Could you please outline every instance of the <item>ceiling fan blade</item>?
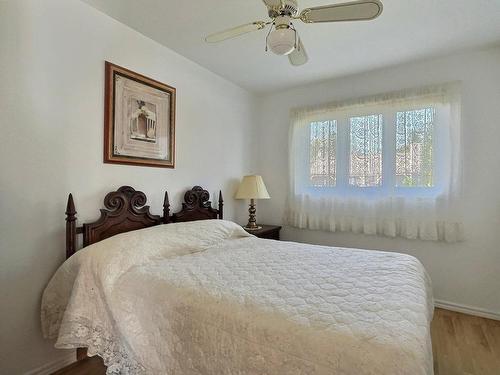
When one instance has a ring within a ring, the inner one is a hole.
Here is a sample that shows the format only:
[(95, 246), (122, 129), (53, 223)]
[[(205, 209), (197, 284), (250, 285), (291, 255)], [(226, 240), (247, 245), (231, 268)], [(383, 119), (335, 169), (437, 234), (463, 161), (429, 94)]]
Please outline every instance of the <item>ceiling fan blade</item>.
[(362, 0), (343, 3), (304, 9), (301, 13), (299, 17), (304, 23), (329, 22), (353, 21), (364, 20), (371, 20), (377, 18), (382, 12), (383, 6), (380, 0)]
[(300, 66), (305, 64), (308, 60), (308, 56), (302, 42), (299, 37), (297, 48), (292, 52), (288, 55), (289, 60), (292, 66)]
[(243, 25), (212, 34), (206, 37), (205, 40), (208, 43), (216, 43), (248, 33), (259, 30), (263, 29), (267, 24), (266, 22), (259, 21)]

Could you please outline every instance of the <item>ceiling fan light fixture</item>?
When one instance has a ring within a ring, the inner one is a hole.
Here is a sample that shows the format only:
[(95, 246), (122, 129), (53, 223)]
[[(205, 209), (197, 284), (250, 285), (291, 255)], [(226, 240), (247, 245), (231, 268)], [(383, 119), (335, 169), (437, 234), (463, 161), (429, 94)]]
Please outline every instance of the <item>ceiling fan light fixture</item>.
[(267, 42), (269, 49), (274, 53), (278, 55), (287, 55), (294, 51), (296, 44), (296, 31), (289, 27), (284, 27), (282, 28), (278, 28), (274, 30), (269, 34)]

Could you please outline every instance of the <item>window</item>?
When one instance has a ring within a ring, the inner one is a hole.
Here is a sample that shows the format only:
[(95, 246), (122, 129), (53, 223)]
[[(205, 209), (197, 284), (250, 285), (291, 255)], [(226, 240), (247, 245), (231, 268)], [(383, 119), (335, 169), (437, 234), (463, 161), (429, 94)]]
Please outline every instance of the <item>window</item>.
[[(343, 138), (347, 145), (343, 148), (348, 148), (348, 174), (346, 178), (348, 187), (354, 191), (358, 188), (382, 188), (386, 189), (397, 188), (434, 188), (434, 133), (435, 107), (429, 106), (416, 109), (385, 110), (386, 116), (379, 114), (372, 114), (360, 116), (348, 116), (340, 123), (347, 127), (347, 138)], [(338, 155), (338, 144), (337, 120), (310, 121), (309, 169), (310, 173), (310, 186), (316, 188), (331, 188), (336, 186), (337, 169), (346, 170), (337, 164), (344, 159)]]
[(457, 85), (452, 84), (388, 94), (336, 103), (317, 108), (296, 110), (292, 119), (290, 154), (290, 192), (286, 217), (289, 224), (303, 228), (318, 229), (333, 231), (340, 230), (414, 238), (454, 240), (460, 237), (462, 227), (454, 208), (459, 206), (460, 178), (460, 103)]
[(354, 186), (362, 187), (379, 186), (382, 184), (382, 115), (367, 115), (369, 116), (353, 117), (349, 118), (350, 132), (350, 152), (349, 156), (350, 162), (349, 185)]
[(396, 112), (396, 186), (417, 187), (434, 187), (433, 174), (433, 138), (435, 109), (431, 107), (417, 110), (405, 111)]
[(312, 122), (310, 126), (310, 182), (311, 186), (320, 187), (333, 187), (336, 183), (336, 156), (337, 134), (337, 125), (336, 121), (325, 121), (321, 122)]

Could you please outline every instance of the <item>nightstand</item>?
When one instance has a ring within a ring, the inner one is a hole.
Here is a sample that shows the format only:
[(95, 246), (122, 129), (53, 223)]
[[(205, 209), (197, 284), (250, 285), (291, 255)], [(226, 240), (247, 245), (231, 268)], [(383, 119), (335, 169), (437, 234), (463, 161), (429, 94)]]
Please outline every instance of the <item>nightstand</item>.
[(280, 226), (269, 225), (265, 225), (259, 224), (262, 228), (257, 230), (247, 230), (244, 228), (247, 232), (256, 236), (256, 237), (263, 238), (267, 239), (280, 240), (280, 231), (282, 227)]

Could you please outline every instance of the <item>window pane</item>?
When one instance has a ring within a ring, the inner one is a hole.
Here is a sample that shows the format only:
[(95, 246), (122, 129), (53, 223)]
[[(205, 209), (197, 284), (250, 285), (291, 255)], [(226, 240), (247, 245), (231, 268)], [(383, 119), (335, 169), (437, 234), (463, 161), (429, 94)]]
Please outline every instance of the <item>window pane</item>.
[(396, 119), (396, 186), (401, 187), (433, 187), (433, 132), (435, 112), (434, 108), (423, 108), (425, 109), (397, 112)]
[(382, 115), (370, 115), (350, 118), (350, 172), (349, 181), (350, 185), (361, 187), (367, 187), (380, 186), (382, 182)]
[(334, 187), (336, 184), (336, 157), (337, 135), (337, 121), (324, 121), (322, 122), (312, 122), (310, 125), (310, 185), (317, 187)]

